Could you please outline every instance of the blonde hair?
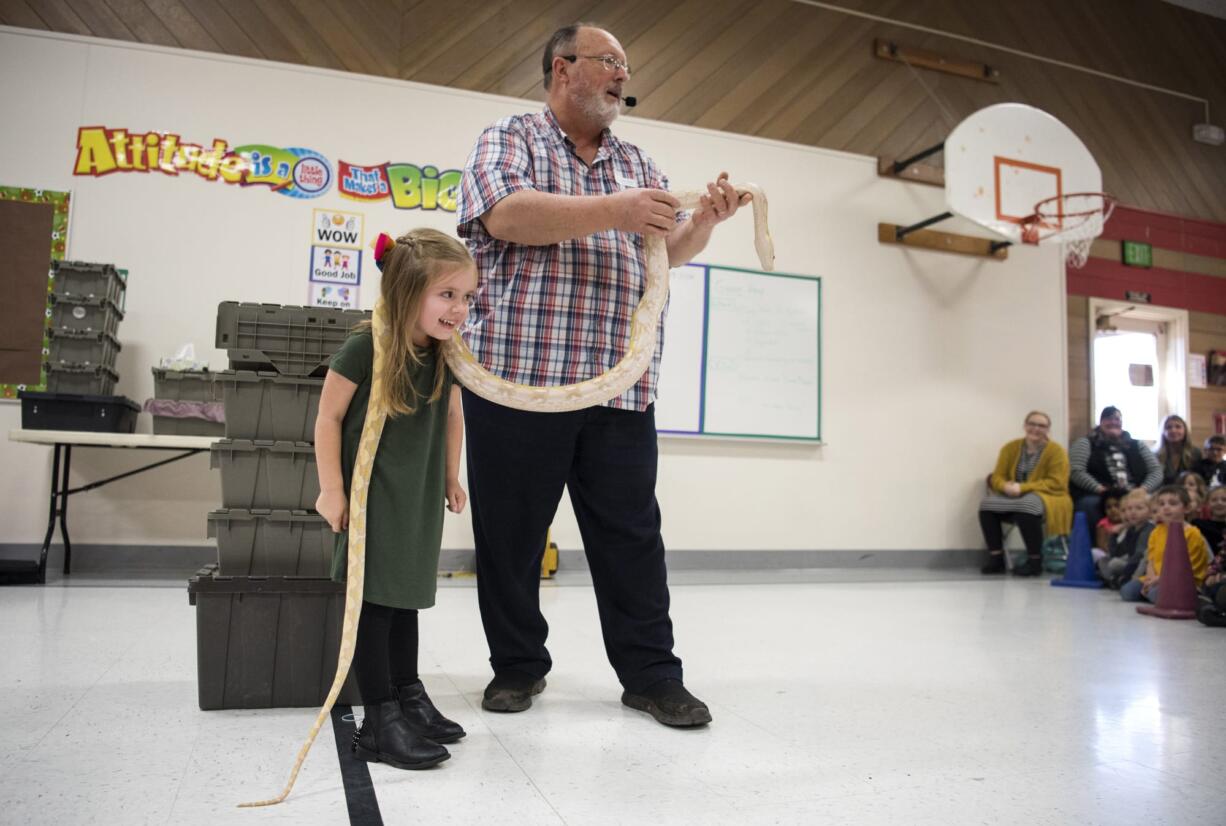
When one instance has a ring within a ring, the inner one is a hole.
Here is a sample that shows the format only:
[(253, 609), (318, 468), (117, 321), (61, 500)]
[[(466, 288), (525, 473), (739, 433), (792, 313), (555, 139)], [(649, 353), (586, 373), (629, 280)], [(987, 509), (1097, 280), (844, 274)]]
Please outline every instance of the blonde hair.
[[(421, 367), (426, 362), (422, 350), (431, 348), (435, 354), (435, 372), (432, 392), (426, 403), (431, 403), (441, 398), (446, 372), (439, 341), (432, 338), (423, 349), (413, 345), (412, 335), (427, 290), (438, 278), (460, 266), (474, 266), (473, 260), (464, 244), (444, 233), (428, 227), (410, 230), (397, 238), (394, 247), (386, 253), (379, 291), (384, 304), (388, 330), (384, 346), (382, 396), (380, 400), (390, 417), (414, 413), (421, 399), (412, 382), (410, 366)], [(365, 320), (354, 329), (360, 331), (371, 330), (371, 323)]]
[(1150, 502), (1150, 496), (1144, 488), (1137, 488), (1130, 491), (1120, 499), (1120, 504), (1123, 505), (1131, 501), (1140, 501), (1144, 502), (1148, 505)]

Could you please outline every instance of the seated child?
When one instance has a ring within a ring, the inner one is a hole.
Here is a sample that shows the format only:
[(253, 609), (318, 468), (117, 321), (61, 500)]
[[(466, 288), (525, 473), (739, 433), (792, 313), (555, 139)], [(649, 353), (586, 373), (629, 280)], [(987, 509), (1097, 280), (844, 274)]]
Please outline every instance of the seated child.
[(1226, 588), (1221, 587), (1226, 583), (1226, 544), (1219, 547), (1216, 555), (1210, 564), (1204, 583), (1200, 590), (1199, 605), (1197, 616), (1202, 623), (1212, 627), (1226, 627)]
[(1183, 522), (1185, 511), (1190, 501), (1187, 490), (1175, 485), (1160, 487), (1154, 497), (1157, 503), (1159, 523), (1151, 532), (1147, 544), (1145, 573), (1139, 578), (1135, 578), (1121, 586), (1120, 593), (1122, 600), (1133, 602), (1147, 600), (1154, 603), (1158, 601), (1164, 554), (1169, 530), (1173, 527), (1182, 527), (1185, 539), (1194, 580), (1198, 586), (1204, 582), (1208, 566), (1209, 554), (1203, 537), (1196, 528)]
[(1150, 510), (1149, 495), (1142, 487), (1128, 492), (1120, 502), (1123, 518), (1121, 528), (1110, 537), (1105, 556), (1097, 561), (1099, 573), (1110, 588), (1117, 590), (1131, 578), (1146, 553), (1148, 538), (1155, 525), (1149, 520)]
[(1200, 518), (1203, 514), (1202, 509), (1207, 500), (1208, 488), (1204, 480), (1198, 473), (1185, 471), (1178, 476), (1175, 484), (1182, 486), (1188, 491), (1190, 501), (1187, 507), (1186, 521), (1190, 522), (1194, 519)]
[(1097, 523), (1095, 531), (1095, 542), (1093, 550), (1093, 556), (1096, 563), (1103, 560), (1108, 554), (1107, 550), (1111, 541), (1125, 526), (1121, 503), (1127, 491), (1116, 488), (1112, 488), (1103, 493), (1101, 503), (1105, 516)]
[(1221, 549), (1223, 538), (1226, 533), (1226, 487), (1218, 487), (1209, 492), (1207, 508), (1208, 512), (1207, 518), (1192, 519), (1194, 525), (1201, 531), (1211, 551), (1215, 552)]

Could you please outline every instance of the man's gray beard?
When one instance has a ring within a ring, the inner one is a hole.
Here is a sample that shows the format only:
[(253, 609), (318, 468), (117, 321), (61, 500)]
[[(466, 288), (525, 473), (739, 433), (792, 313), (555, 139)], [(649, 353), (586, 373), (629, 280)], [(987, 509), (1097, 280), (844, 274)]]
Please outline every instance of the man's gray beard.
[(602, 129), (607, 128), (615, 121), (619, 114), (619, 105), (606, 105), (600, 100), (590, 97), (584, 97), (580, 102), (580, 111), (587, 117), (592, 124)]

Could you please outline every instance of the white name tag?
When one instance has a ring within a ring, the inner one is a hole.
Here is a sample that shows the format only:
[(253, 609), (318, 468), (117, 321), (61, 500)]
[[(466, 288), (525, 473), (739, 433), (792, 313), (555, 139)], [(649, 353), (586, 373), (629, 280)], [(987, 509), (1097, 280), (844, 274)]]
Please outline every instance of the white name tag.
[(629, 176), (625, 176), (615, 172), (614, 176), (617, 183), (624, 188), (637, 188), (638, 185), (634, 178)]

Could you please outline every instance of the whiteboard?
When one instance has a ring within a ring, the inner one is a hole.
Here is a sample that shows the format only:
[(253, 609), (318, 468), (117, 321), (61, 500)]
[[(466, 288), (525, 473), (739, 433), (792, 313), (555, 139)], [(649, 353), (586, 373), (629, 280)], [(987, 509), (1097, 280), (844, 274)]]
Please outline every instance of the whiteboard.
[(693, 264), (671, 270), (669, 304), (656, 407), (656, 427), (661, 434), (821, 441), (821, 278)]

